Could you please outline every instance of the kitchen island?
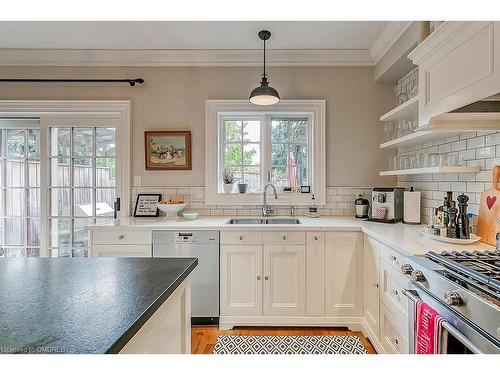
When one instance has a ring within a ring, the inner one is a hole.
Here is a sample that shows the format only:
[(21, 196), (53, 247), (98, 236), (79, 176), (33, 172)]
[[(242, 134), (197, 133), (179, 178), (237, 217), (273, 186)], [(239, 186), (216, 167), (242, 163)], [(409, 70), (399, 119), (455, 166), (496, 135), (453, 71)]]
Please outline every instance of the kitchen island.
[(190, 353), (190, 274), (197, 265), (197, 258), (134, 259), (116, 258), (27, 258), (23, 259), (0, 259), (0, 353)]

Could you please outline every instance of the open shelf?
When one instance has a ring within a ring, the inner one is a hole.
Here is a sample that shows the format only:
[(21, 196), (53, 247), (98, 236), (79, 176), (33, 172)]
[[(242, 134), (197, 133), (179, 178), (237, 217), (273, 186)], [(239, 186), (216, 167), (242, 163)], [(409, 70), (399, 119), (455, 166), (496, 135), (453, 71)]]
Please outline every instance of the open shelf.
[(417, 131), (405, 136), (391, 140), (381, 144), (379, 148), (387, 148), (408, 147), (416, 145), (430, 142), (446, 138), (450, 138), (464, 132), (452, 131)]
[(393, 109), (380, 117), (380, 121), (385, 121), (383, 122), (391, 121), (395, 121), (403, 119), (409, 119), (414, 117), (418, 115), (418, 111), (419, 95), (416, 95), (404, 103)]
[(386, 176), (409, 175), (419, 174), (442, 173), (461, 173), (480, 172), (480, 166), (440, 166), (436, 167), (432, 167), (409, 169), (388, 171), (384, 171), (380, 172), (380, 176)]

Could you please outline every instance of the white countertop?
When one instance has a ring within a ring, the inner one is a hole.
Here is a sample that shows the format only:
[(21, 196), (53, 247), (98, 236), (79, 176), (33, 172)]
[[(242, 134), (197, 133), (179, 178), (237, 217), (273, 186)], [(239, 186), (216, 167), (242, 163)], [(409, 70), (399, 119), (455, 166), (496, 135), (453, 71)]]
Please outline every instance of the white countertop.
[(207, 216), (195, 220), (175, 219), (167, 219), (163, 217), (153, 218), (139, 218), (129, 217), (89, 226), (87, 228), (91, 230), (105, 230), (121, 228), (130, 230), (134, 229), (159, 230), (202, 230), (245, 231), (269, 231), (284, 230), (289, 231), (293, 230), (304, 231), (361, 231), (378, 240), (397, 251), (405, 255), (423, 255), (431, 250), (437, 252), (455, 250), (461, 251), (466, 250), (493, 250), (494, 247), (480, 242), (470, 245), (457, 245), (439, 242), (428, 238), (423, 238), (417, 230), (420, 226), (403, 224), (404, 223), (389, 224), (369, 222), (360, 219), (341, 217), (322, 217), (318, 218), (298, 217), (302, 224), (274, 225), (270, 224), (262, 225), (255, 224), (239, 225), (226, 224), (231, 217)]

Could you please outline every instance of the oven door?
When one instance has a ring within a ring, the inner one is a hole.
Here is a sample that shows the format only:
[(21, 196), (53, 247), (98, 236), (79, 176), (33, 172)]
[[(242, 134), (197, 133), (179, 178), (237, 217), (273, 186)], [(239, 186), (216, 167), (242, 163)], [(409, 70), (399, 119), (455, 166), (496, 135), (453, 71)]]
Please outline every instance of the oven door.
[(409, 333), (409, 353), (415, 353), (415, 338), (416, 330), (415, 303), (419, 300), (421, 300), (431, 307), (446, 320), (442, 323), (441, 336), (439, 342), (439, 354), (500, 354), (500, 348), (495, 343), (488, 339), (487, 335), (471, 323), (467, 321), (440, 301), (436, 299), (415, 283), (411, 283), (412, 290), (404, 290), (404, 294), (408, 297)]

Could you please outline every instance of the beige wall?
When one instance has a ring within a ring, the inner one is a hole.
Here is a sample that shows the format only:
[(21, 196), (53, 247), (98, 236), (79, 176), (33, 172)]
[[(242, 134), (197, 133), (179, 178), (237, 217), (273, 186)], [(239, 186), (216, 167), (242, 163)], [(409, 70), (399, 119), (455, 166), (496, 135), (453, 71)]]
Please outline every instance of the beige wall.
[[(258, 83), (260, 72), (258, 67), (176, 68), (18, 68), (1, 67), (0, 72), (1, 77), (74, 78), (130, 78), (143, 77), (147, 83), (132, 88), (123, 84), (0, 84), (0, 100), (15, 99), (80, 99), (85, 100), (130, 99), (132, 104), (132, 175), (141, 175), (143, 186), (204, 186), (204, 104), (206, 99), (246, 99), (249, 93)], [(271, 85), (278, 89), (283, 99), (325, 99), (327, 103), (326, 116), (327, 186), (368, 186), (393, 184), (395, 179), (378, 177), (379, 170), (386, 169), (389, 153), (378, 148), (383, 139), (383, 128), (377, 118), (393, 106), (392, 87), (387, 84), (373, 83), (373, 67), (272, 67), (269, 72)], [(144, 131), (153, 129), (188, 129), (192, 131), (193, 161), (193, 171), (146, 171), (144, 167)]]

